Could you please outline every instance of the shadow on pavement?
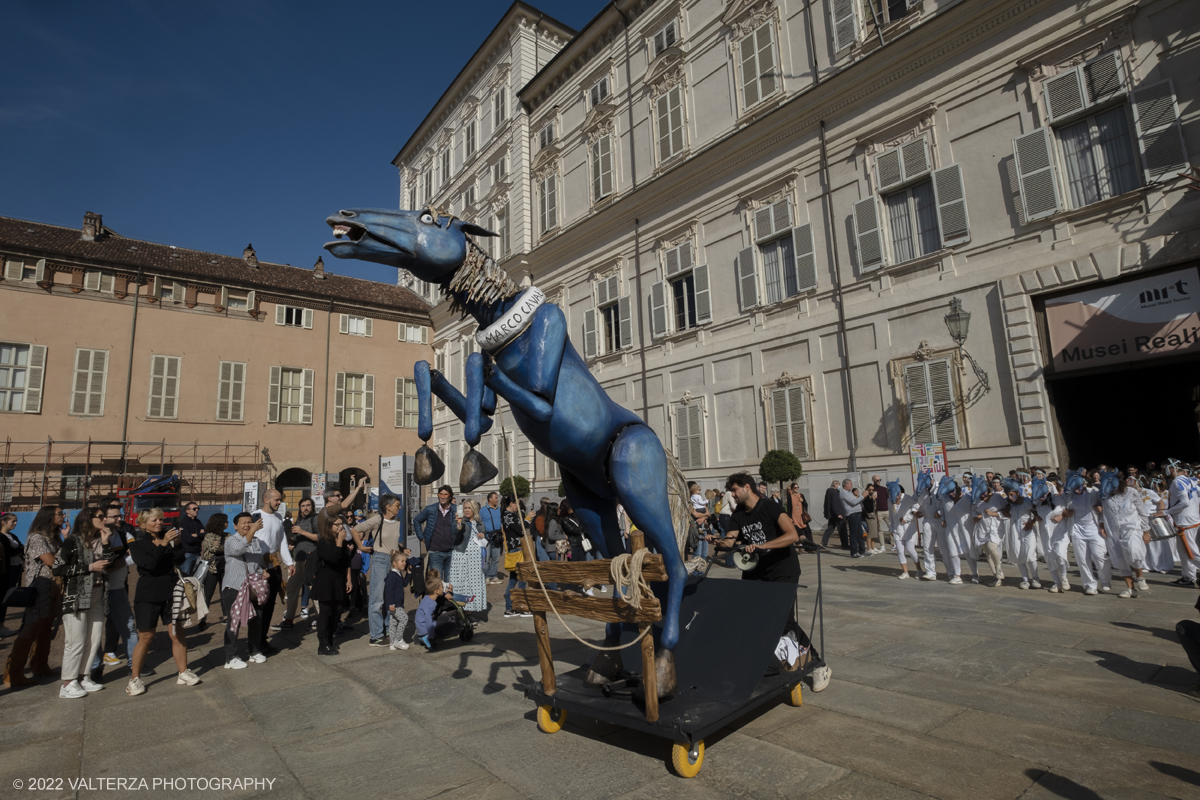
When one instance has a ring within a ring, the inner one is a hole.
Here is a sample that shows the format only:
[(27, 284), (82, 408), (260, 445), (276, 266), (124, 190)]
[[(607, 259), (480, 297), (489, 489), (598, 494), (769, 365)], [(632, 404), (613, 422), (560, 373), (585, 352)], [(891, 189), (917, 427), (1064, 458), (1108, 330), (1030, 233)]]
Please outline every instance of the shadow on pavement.
[(1029, 769), (1024, 772), (1037, 785), (1058, 796), (1072, 800), (1102, 800), (1102, 796), (1089, 788), (1070, 779), (1050, 772), (1044, 772), (1034, 769)]

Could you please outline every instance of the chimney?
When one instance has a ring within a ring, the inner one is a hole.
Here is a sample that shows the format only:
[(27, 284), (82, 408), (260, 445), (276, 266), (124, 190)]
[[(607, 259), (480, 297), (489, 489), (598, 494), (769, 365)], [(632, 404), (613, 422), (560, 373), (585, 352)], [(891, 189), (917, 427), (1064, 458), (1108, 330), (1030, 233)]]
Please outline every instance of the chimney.
[(87, 211), (84, 216), (82, 228), (81, 240), (86, 241), (94, 241), (100, 237), (103, 229), (102, 216), (93, 212)]
[(243, 253), (243, 260), (252, 268), (257, 268), (258, 262), (255, 251), (252, 244), (248, 244)]
[(314, 266), (314, 277), (318, 279), (325, 279), (323, 258), (319, 256), (317, 261)]

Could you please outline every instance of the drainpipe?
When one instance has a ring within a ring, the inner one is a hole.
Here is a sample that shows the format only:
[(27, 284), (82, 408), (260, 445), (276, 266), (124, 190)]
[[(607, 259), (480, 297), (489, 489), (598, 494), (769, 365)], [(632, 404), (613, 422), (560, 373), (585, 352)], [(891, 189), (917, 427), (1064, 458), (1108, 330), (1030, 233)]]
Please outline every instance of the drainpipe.
[(330, 296), (327, 318), (326, 350), (325, 359), (325, 373), (323, 405), (322, 450), (321, 472), (326, 473), (326, 455), (328, 424), (328, 406), (330, 354), (331, 326), (334, 302)]
[(806, 38), (809, 59), (813, 72), (813, 80), (810, 88), (814, 88), (820, 83), (819, 66), (815, 50), (815, 45), (811, 10), (814, 0), (809, 0), (803, 7)]
[(140, 288), (143, 275), (143, 270), (139, 268), (135, 284), (134, 295), (134, 302), (130, 336), (126, 387), (124, 405), (122, 433), (121, 476), (124, 477), (127, 473), (127, 452), (128, 438), (127, 434), (131, 393), (131, 387), (135, 340), (139, 306)]
[(834, 301), (838, 314), (838, 336), (842, 354), (842, 365), (846, 373), (846, 393), (844, 397), (850, 429), (848, 472), (857, 473), (857, 429), (853, 403), (852, 377), (849, 360), (848, 345), (836, 233), (833, 221), (832, 191), (828, 171), (828, 159), (825, 122), (821, 120), (819, 124), (821, 178), (824, 185), (822, 194), (825, 207), (825, 230), (833, 264)]

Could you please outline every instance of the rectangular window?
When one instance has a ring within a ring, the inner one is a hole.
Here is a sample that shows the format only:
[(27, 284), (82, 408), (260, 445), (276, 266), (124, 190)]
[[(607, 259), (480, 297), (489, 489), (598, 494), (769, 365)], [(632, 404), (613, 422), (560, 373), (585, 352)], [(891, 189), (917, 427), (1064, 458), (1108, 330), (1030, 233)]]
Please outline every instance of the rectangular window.
[(774, 303), (796, 295), (798, 291), (796, 278), (793, 242), (791, 235), (785, 235), (777, 239), (760, 245), (760, 253), (762, 258), (767, 304)]
[(801, 459), (810, 458), (809, 431), (807, 420), (807, 394), (805, 388), (799, 384), (771, 389), (773, 423), (776, 449), (788, 450)]
[(175, 419), (178, 415), (177, 405), (178, 401), (181, 358), (175, 356), (153, 355), (152, 362), (147, 413), (147, 418)]
[(508, 160), (506, 156), (501, 158), (492, 166), (492, 181), (494, 186), (503, 182), (508, 178)]
[(355, 315), (341, 314), (339, 320), (339, 332), (343, 334), (370, 337), (372, 336), (373, 322), (371, 319)]
[(873, 11), (881, 23), (888, 23), (896, 21), (907, 15), (910, 0), (868, 0), (871, 5), (870, 11)]
[(886, 195), (883, 199), (887, 214), (888, 229), (890, 233), (893, 263), (900, 263), (938, 251), (940, 244), (936, 209), (932, 180), (927, 180), (901, 191)]
[(909, 363), (904, 366), (904, 376), (908, 410), (910, 438), (912, 444), (944, 443), (948, 448), (960, 446), (956, 410), (957, 403), (950, 359), (943, 358)]
[(603, 77), (592, 86), (589, 93), (590, 97), (590, 106), (594, 107), (604, 102), (608, 97), (610, 92), (609, 87), (609, 82), (607, 77)]
[(416, 384), (415, 380), (407, 378), (396, 378), (395, 415), (395, 427), (414, 429), (418, 427), (418, 400)]
[(296, 368), (281, 368), (279, 384), (279, 403), (278, 422), (298, 425), (301, 421), (303, 406), (303, 370)]
[(426, 169), (423, 174), (423, 187), (424, 191), (422, 203), (427, 204), (431, 202), (433, 194), (433, 176), (432, 169)]
[(77, 349), (71, 407), (71, 415), (103, 416), (105, 394), (108, 350)]
[(313, 313), (311, 309), (305, 309), (297, 307), (293, 307), (277, 305), (276, 310), (275, 324), (279, 325), (310, 329), (313, 327)]
[(34, 265), (21, 260), (10, 260), (4, 262), (4, 278), (9, 281), (42, 282), (45, 274), (45, 259), (39, 259)]
[(539, 455), (539, 459), (541, 467), (540, 479), (544, 480), (560, 480), (559, 464), (548, 456)]
[(349, 373), (337, 373), (335, 388), (335, 414), (334, 425), (373, 427), (374, 376), (369, 374)]
[(671, 286), (674, 303), (674, 323), (676, 332), (696, 327), (697, 323), (695, 300), (695, 287), (692, 274), (671, 281)]
[(451, 149), (448, 147), (441, 152), (441, 184), (446, 185), (452, 176), (451, 169)]
[(543, 234), (556, 228), (558, 224), (557, 217), (557, 178), (555, 174), (549, 174), (540, 181), (539, 206), (541, 229)]
[(476, 121), (472, 120), (466, 126), (464, 134), (464, 145), (466, 158), (469, 158), (474, 155), (477, 146), (476, 137)]
[(496, 249), (496, 259), (502, 259), (507, 257), (510, 251), (510, 239), (508, 206), (506, 205), (497, 211), (494, 231), (498, 234), (495, 245)]
[(463, 192), (462, 201), (464, 210), (474, 206), (476, 199), (476, 193), (475, 186), (473, 185)]
[(744, 108), (749, 109), (762, 100), (774, 94), (779, 85), (772, 28), (770, 24), (765, 24), (741, 39), (739, 46), (741, 65), (741, 78)]
[(219, 378), (217, 412), (216, 417), (217, 421), (241, 422), (243, 417), (246, 364), (242, 362), (221, 361), (219, 367)]
[(682, 107), (682, 89), (678, 86), (657, 97), (656, 104), (657, 127), (660, 163), (665, 163), (683, 150), (684, 142)]
[(1131, 191), (1139, 185), (1133, 157), (1133, 145), (1129, 129), (1126, 105), (1117, 107), (1056, 130), (1062, 153), (1064, 170), (1072, 208), (1077, 208)]
[(703, 437), (703, 413), (699, 404), (691, 403), (677, 406), (675, 415), (676, 431), (676, 453), (681, 469), (686, 470), (704, 469), (705, 459)]
[(427, 343), (428, 330), (426, 326), (401, 323), (398, 323), (398, 340), (403, 342), (418, 343)]
[(554, 125), (552, 122), (545, 125), (539, 133), (539, 150), (543, 149), (553, 143), (555, 138), (554, 131)]
[(227, 295), (227, 301), (226, 306), (227, 310), (248, 310), (248, 295), (244, 293), (239, 293), (229, 292)]
[(102, 270), (89, 270), (85, 272), (84, 285), (85, 290), (99, 291), (110, 294), (114, 293), (115, 283), (115, 275), (110, 272)]
[(499, 86), (493, 96), (493, 128), (497, 129), (504, 123), (507, 118), (507, 87)]
[(62, 467), (62, 492), (64, 501), (71, 503), (81, 503), (86, 500), (87, 488), (87, 466), (80, 464), (67, 464)]
[(25, 410), (24, 403), (28, 380), (29, 359), (31, 346), (22, 344), (0, 343), (0, 412), (21, 412)]
[(621, 350), (620, 329), (620, 316), (618, 304), (614, 303), (600, 310), (603, 322), (603, 336), (604, 352), (611, 353)]
[(671, 22), (657, 32), (654, 37), (654, 56), (656, 57), (673, 45), (677, 40), (677, 30), (676, 21), (672, 20)]
[(591, 146), (593, 194), (593, 200), (597, 201), (611, 194), (613, 190), (612, 159), (611, 154), (611, 136), (605, 135), (597, 139)]

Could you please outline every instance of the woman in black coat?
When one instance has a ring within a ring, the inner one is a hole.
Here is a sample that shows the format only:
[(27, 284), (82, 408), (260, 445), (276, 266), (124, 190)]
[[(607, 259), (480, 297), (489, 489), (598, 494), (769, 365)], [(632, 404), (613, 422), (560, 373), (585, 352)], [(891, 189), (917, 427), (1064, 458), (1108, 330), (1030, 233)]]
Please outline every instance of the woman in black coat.
[(20, 586), (23, 567), (23, 546), (13, 533), (17, 522), (17, 516), (12, 513), (2, 513), (0, 517), (0, 568), (0, 637), (15, 635), (18, 631), (7, 629), (4, 625), (7, 615), (7, 606), (3, 604), (4, 597), (9, 589)]
[(134, 609), (138, 640), (134, 650), (130, 681), (125, 692), (133, 697), (145, 693), (146, 689), (140, 678), (141, 669), (160, 622), (166, 625), (171, 640), (174, 659), (179, 671), (177, 683), (181, 685), (195, 685), (201, 681), (187, 666), (187, 651), (186, 636), (173, 611), (173, 592), (185, 554), (179, 545), (180, 531), (175, 528), (165, 529), (163, 512), (158, 508), (140, 513), (138, 520), (140, 534), (129, 546), (129, 552), (138, 570), (138, 582), (135, 589)]
[(352, 581), (350, 573), (350, 556), (347, 545), (348, 534), (345, 525), (340, 516), (341, 505), (333, 502), (320, 511), (315, 556), (317, 564), (311, 595), (319, 604), (317, 626), (319, 655), (333, 655), (337, 653), (333, 639), (342, 609), (352, 588)]

